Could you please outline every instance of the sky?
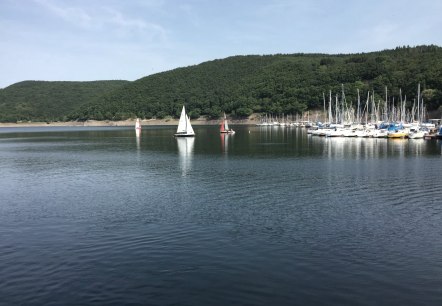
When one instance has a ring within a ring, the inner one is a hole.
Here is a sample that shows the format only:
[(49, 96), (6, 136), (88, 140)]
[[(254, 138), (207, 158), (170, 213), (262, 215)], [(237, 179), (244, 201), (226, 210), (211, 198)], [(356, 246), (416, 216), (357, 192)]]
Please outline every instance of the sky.
[(406, 45), (413, 46), (427, 44), (442, 46), (442, 1), (432, 0), (301, 0), (90, 0), (0, 0), (0, 88), (4, 88), (14, 83), (27, 80), (65, 81), (126, 80), (132, 81), (151, 74), (236, 55), (250, 55), (305, 53), (355, 53), (377, 51)]

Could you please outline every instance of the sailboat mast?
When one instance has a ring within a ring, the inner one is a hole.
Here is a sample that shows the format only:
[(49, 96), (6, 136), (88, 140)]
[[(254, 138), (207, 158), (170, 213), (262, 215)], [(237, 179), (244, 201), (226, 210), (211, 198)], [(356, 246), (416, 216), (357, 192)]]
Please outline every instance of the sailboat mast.
[(368, 124), (368, 119), (369, 105), (370, 93), (368, 90), (367, 97), (367, 98), (365, 110), (365, 124)]
[(387, 85), (385, 88), (385, 96), (384, 113), (384, 118), (385, 122), (388, 122), (388, 101), (387, 103), (388, 98), (388, 94)]
[(420, 83), (418, 83), (418, 94), (417, 99), (418, 107), (417, 105), (418, 111), (417, 110), (418, 116), (418, 121), (420, 124), (421, 120), (421, 114), (422, 110), (421, 109), (422, 107), (420, 105)]
[(357, 91), (358, 100), (357, 111), (357, 124), (360, 124), (360, 93), (358, 88)]
[(323, 112), (324, 116), (324, 120), (323, 120), (325, 124), (326, 118), (326, 105), (325, 94), (323, 91), (323, 106), (324, 110)]
[(345, 122), (345, 104), (346, 104), (344, 88), (344, 84), (341, 84), (342, 86), (341, 109), (341, 120), (344, 125)]
[(339, 112), (338, 103), (338, 94), (336, 94), (335, 99), (335, 118), (336, 124), (341, 123), (340, 120), (341, 120)]
[(332, 111), (332, 94), (330, 89), (329, 94), (329, 124), (331, 124), (333, 120)]

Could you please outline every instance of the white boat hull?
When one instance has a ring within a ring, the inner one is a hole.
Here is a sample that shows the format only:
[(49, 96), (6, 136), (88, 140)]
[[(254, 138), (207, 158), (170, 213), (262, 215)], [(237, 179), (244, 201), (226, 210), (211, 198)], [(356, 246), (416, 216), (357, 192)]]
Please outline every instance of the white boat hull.
[(196, 134), (181, 133), (177, 133), (173, 135), (176, 137), (194, 137), (195, 135)]

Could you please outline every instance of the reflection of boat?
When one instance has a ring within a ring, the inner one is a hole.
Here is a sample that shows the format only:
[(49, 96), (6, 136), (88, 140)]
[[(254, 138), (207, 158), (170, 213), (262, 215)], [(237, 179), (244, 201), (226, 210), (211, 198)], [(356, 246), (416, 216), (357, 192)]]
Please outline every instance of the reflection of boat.
[(135, 128), (137, 130), (141, 130), (141, 123), (139, 118), (136, 119)]
[(225, 133), (224, 134), (220, 134), (221, 142), (221, 149), (223, 153), (227, 153), (228, 151), (228, 141), (229, 135)]
[(181, 157), (188, 157), (192, 155), (193, 153), (194, 143), (195, 139), (193, 138), (177, 138), (178, 150)]
[(220, 133), (224, 133), (233, 134), (236, 132), (234, 130), (229, 128), (225, 112), (224, 114), (224, 118), (220, 126)]
[(174, 135), (177, 137), (190, 137), (195, 136), (195, 134), (190, 122), (190, 120), (185, 111), (185, 109), (184, 104), (183, 106), (178, 126), (177, 131)]
[(141, 132), (141, 128), (137, 129), (135, 129), (136, 135), (136, 142), (137, 148), (139, 151), (140, 147), (140, 140)]
[(182, 174), (184, 177), (191, 168), (192, 164), (192, 159), (194, 147), (194, 143), (195, 139), (194, 137), (179, 137), (181, 138), (176, 138), (177, 142)]

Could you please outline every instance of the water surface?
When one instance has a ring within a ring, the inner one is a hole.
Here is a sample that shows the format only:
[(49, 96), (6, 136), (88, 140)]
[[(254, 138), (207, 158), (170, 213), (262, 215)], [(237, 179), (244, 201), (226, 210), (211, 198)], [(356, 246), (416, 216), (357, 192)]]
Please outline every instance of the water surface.
[(219, 135), (216, 127), (196, 126), (196, 138), (177, 139), (172, 136), (176, 127), (146, 127), (138, 137), (132, 128), (0, 128), (0, 304), (78, 305), (83, 304), (214, 305), (291, 305), (320, 304), (343, 305), (442, 304), (442, 217), (440, 175), (442, 170), (441, 142), (435, 140), (331, 139), (308, 136), (303, 129), (262, 128), (251, 126), (234, 126), (236, 135)]

